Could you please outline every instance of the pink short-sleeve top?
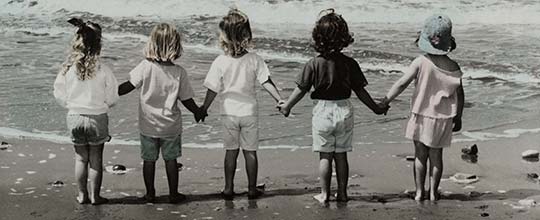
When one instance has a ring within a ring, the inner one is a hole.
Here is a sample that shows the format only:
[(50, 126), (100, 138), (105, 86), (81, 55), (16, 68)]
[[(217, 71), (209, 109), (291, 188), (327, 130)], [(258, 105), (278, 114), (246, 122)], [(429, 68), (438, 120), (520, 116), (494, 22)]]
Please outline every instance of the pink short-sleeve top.
[(416, 58), (411, 65), (409, 71), (416, 71), (415, 88), (412, 96), (411, 109), (412, 113), (433, 118), (444, 119), (453, 118), (457, 112), (457, 90), (461, 84), (461, 78), (463, 74), (461, 70), (451, 71), (444, 70), (438, 67), (428, 58), (422, 55)]

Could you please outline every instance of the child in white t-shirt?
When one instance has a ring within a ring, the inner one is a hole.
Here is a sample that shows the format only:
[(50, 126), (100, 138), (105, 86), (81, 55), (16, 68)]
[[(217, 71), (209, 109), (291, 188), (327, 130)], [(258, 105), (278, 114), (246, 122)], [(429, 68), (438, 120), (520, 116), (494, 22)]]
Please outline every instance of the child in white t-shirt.
[(225, 186), (222, 194), (225, 200), (231, 200), (234, 195), (234, 188), (233, 183), (239, 149), (242, 148), (246, 164), (246, 170), (248, 178), (248, 199), (255, 199), (262, 195), (262, 191), (256, 188), (258, 165), (257, 155), (258, 143), (258, 105), (256, 97), (256, 84), (261, 84), (272, 96), (277, 102), (282, 98), (270, 78), (270, 72), (263, 59), (255, 53), (247, 51), (252, 39), (252, 35), (248, 17), (237, 9), (231, 9), (219, 24), (220, 32), (220, 46), (225, 50), (225, 55), (218, 56), (212, 64), (203, 85), (208, 89), (202, 109), (205, 115), (218, 92), (224, 101), (221, 107), (221, 120), (224, 126), (224, 146), (226, 153), (224, 163), (225, 169)]
[[(95, 205), (106, 203), (107, 199), (100, 196), (103, 167), (102, 162), (104, 143), (110, 140), (108, 125), (108, 110), (118, 99), (116, 78), (109, 68), (100, 62), (101, 42), (101, 29), (98, 24), (91, 22), (85, 22), (80, 19), (72, 18), (68, 22), (79, 28), (72, 42), (71, 50), (63, 69), (58, 75), (54, 83), (54, 96), (61, 105), (69, 110), (66, 121), (74, 146), (76, 155), (75, 160), (75, 174), (78, 185), (78, 194), (77, 201), (81, 204), (91, 203)], [(90, 178), (90, 194), (88, 191), (87, 182)]]
[(152, 31), (145, 49), (145, 60), (141, 61), (130, 73), (130, 80), (119, 86), (119, 94), (124, 95), (136, 88), (140, 88), (139, 121), (141, 148), (141, 157), (143, 161), (143, 176), (146, 188), (146, 194), (144, 198), (149, 202), (153, 202), (155, 198), (154, 178), (155, 174), (155, 163), (159, 156), (160, 150), (165, 163), (169, 189), (169, 203), (177, 203), (185, 200), (186, 196), (178, 192), (178, 171), (176, 158), (181, 157), (181, 144), (182, 122), (181, 112), (178, 104), (179, 100), (190, 111), (194, 114), (197, 122), (202, 118), (201, 111), (192, 98), (194, 94), (186, 70), (173, 62), (182, 55), (181, 34), (171, 25), (163, 23), (156, 26)]

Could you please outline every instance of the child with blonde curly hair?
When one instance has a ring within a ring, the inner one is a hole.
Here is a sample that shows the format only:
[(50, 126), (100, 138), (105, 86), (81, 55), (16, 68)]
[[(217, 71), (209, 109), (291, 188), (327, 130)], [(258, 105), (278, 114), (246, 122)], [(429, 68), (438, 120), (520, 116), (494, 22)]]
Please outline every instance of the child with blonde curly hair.
[[(78, 192), (77, 201), (81, 204), (90, 203), (94, 205), (105, 203), (109, 200), (100, 196), (103, 167), (102, 162), (104, 143), (110, 141), (107, 111), (118, 100), (117, 87), (117, 81), (114, 75), (108, 67), (100, 61), (101, 43), (101, 28), (98, 24), (91, 22), (85, 22), (81, 19), (71, 18), (68, 22), (79, 28), (72, 42), (71, 51), (62, 69), (54, 81), (54, 96), (61, 105), (69, 110), (67, 117), (67, 126), (73, 140), (76, 155), (75, 160), (75, 174), (78, 185)], [(88, 191), (87, 182), (90, 178), (90, 194)]]

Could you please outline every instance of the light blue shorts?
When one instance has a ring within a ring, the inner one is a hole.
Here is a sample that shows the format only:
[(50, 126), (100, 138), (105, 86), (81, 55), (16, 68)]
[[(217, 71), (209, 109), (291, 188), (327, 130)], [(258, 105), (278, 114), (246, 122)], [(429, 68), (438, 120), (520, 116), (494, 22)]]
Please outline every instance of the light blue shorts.
[(108, 117), (106, 113), (103, 114), (96, 115), (78, 114), (68, 114), (66, 118), (66, 122), (69, 133), (70, 131), (72, 142), (76, 145), (100, 145), (111, 140), (109, 133), (108, 126)]
[(162, 156), (165, 161), (174, 160), (181, 156), (181, 136), (163, 137), (155, 138), (146, 136), (140, 133), (141, 151), (141, 158), (146, 161), (156, 161), (159, 156), (159, 152), (161, 149)]
[(317, 100), (313, 109), (312, 126), (313, 151), (318, 152), (331, 152), (340, 153), (352, 151), (352, 143), (354, 123), (354, 112), (353, 107), (350, 101), (348, 99), (344, 100)]

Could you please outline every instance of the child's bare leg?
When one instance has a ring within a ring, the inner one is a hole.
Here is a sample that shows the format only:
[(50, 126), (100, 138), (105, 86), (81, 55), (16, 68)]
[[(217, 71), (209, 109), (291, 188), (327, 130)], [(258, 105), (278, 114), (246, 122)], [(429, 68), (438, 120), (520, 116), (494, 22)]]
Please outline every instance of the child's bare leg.
[(338, 189), (337, 196), (337, 200), (341, 202), (346, 202), (348, 199), (347, 190), (349, 174), (349, 167), (347, 158), (347, 154), (348, 153), (345, 152), (341, 153), (336, 153), (334, 154), (334, 158), (336, 165), (336, 170)]
[(145, 197), (148, 202), (152, 202), (155, 198), (154, 177), (155, 179), (155, 161), (146, 161), (146, 159), (143, 163), (143, 177), (146, 189), (146, 193)]
[(421, 143), (417, 141), (414, 141), (415, 149), (415, 158), (413, 171), (414, 175), (416, 190), (415, 200), (419, 201), (422, 200), (425, 193), (425, 189), (424, 189), (426, 173), (427, 167), (426, 167), (428, 156), (428, 147)]
[(235, 149), (237, 150), (226, 150), (225, 161), (224, 159), (225, 186), (223, 192), (223, 193), (227, 195), (231, 195), (234, 194), (234, 178), (237, 165), (237, 158), (239, 153), (239, 149)]
[(261, 191), (256, 188), (258, 171), (258, 162), (257, 153), (258, 152), (254, 151), (243, 150), (246, 165), (246, 169), (248, 180), (248, 196), (250, 199), (254, 199), (262, 195), (262, 191)]
[(89, 199), (87, 185), (88, 174), (89, 150), (89, 145), (74, 145), (76, 155), (75, 158), (75, 175), (78, 186), (78, 193), (77, 200), (80, 204), (89, 203)]
[(440, 199), (440, 196), (438, 192), (438, 189), (442, 174), (443, 170), (443, 162), (442, 155), (443, 149), (441, 148), (429, 148), (429, 152), (430, 172), (430, 199), (431, 201), (435, 201)]
[(332, 166), (332, 162), (334, 157), (334, 153), (332, 152), (333, 153), (320, 152), (320, 162), (319, 167), (320, 177), (321, 189), (321, 193), (313, 197), (321, 203), (323, 203), (328, 202), (328, 201), (330, 197), (330, 186), (331, 180)]
[(103, 164), (102, 159), (104, 144), (92, 146), (89, 147), (89, 164), (90, 168), (89, 172), (89, 176), (91, 183), (90, 187), (91, 193), (90, 201), (95, 205), (99, 204), (106, 203), (108, 200), (100, 196), (100, 192), (102, 183), (103, 169)]
[(165, 160), (165, 165), (169, 188), (169, 201), (172, 203), (177, 203), (182, 201), (186, 199), (186, 196), (182, 194), (178, 193), (178, 187), (179, 177), (177, 165), (177, 160), (175, 159), (173, 160)]

